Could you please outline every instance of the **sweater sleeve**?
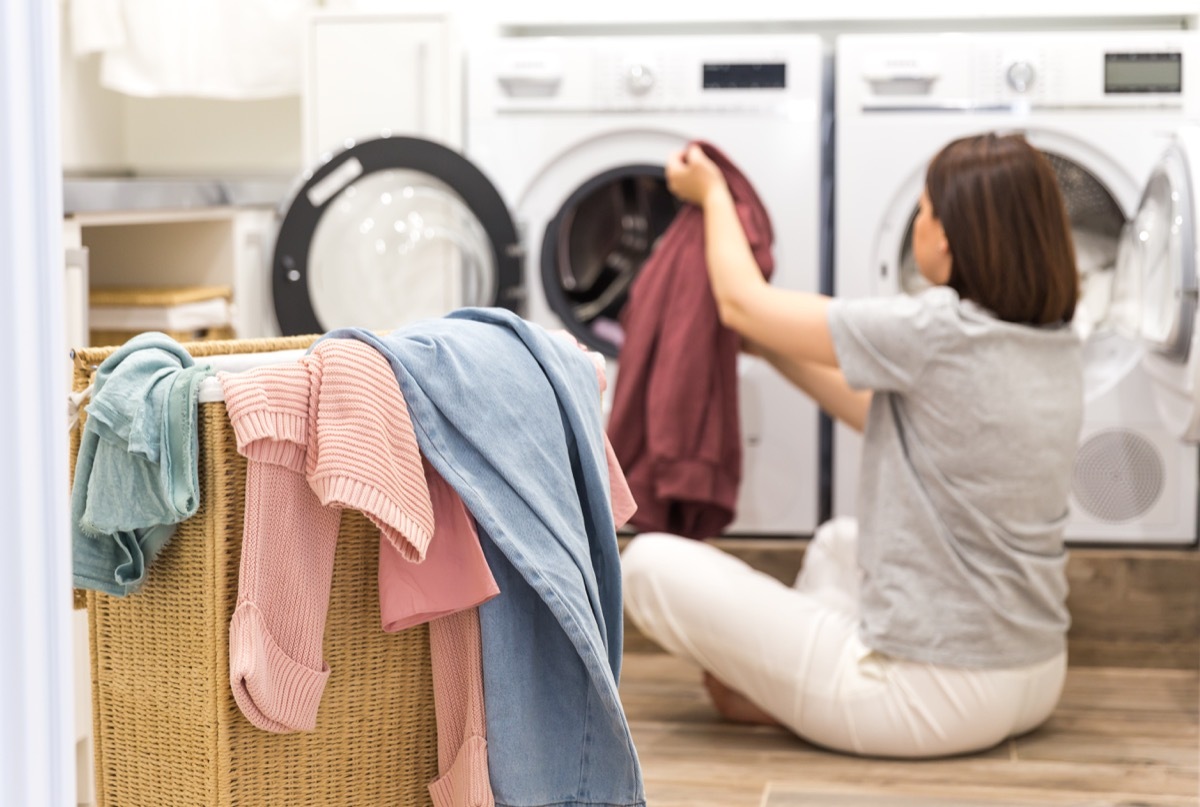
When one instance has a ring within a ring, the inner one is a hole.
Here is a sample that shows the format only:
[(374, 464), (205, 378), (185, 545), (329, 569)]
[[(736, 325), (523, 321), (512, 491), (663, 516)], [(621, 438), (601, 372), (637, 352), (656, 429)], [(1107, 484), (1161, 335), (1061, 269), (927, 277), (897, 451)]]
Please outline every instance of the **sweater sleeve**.
[(318, 343), (310, 359), (320, 367), (320, 378), (314, 391), (316, 407), (306, 471), (309, 483), (322, 504), (337, 504), (363, 512), (404, 558), (419, 563), (425, 558), (434, 528), (434, 514), (420, 454), (408, 409), (390, 365), (377, 349), (355, 339), (328, 339)]
[(322, 641), (329, 599), (340, 510), (322, 506), (304, 478), (310, 385), (305, 362), (219, 376), (240, 452), (248, 458), (243, 538), (238, 581), (238, 601), (229, 627), (230, 683), (234, 698), (244, 716), (256, 727), (275, 733), (314, 730), (319, 703), (330, 671), (322, 657)]
[(438, 729), (439, 777), (428, 787), (435, 807), (493, 807), (494, 799), (490, 783), (487, 756), (486, 723), (483, 693), (481, 632), (477, 608), (472, 608), (433, 621), (430, 625), (430, 645), (434, 677), (435, 710)]

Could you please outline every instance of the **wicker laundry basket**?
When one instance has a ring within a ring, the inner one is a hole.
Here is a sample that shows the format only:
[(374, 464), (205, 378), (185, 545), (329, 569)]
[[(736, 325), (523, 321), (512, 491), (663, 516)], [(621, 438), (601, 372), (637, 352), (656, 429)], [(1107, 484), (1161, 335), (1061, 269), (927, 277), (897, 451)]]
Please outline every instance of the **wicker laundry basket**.
[[(228, 625), (235, 606), (243, 519), (246, 463), (238, 452), (223, 402), (200, 404), (199, 420), (201, 505), (196, 515), (182, 524), (155, 564), (141, 593), (122, 598), (77, 591), (88, 608), (94, 730), (96, 798), (98, 807), (333, 805), (407, 806), (431, 804), (426, 786), (437, 774), (436, 729), (427, 627), (423, 626), (394, 635), (381, 632), (377, 583), (378, 531), (361, 513), (345, 511), (341, 523), (323, 652), (332, 670), (322, 699), (316, 732), (277, 736), (257, 729), (242, 716), (233, 699), (229, 683)], [(185, 345), (194, 357), (305, 348), (313, 336), (282, 339), (202, 342)], [(82, 389), (111, 349), (86, 349), (75, 353), (75, 389)], [(72, 468), (79, 443), (79, 429), (72, 437)]]
[[(229, 301), (232, 296), (231, 288), (222, 286), (181, 286), (160, 288), (142, 287), (104, 287), (92, 288), (89, 293), (89, 306), (102, 308), (145, 309), (149, 312), (183, 305), (206, 302), (215, 299)], [(104, 328), (90, 328), (89, 333), (89, 343), (95, 346), (118, 346), (139, 333), (148, 330), (157, 330), (180, 342), (188, 342), (200, 340), (229, 340), (235, 336), (232, 326), (227, 323), (203, 327), (192, 330), (178, 330), (157, 325), (138, 328), (133, 330)]]

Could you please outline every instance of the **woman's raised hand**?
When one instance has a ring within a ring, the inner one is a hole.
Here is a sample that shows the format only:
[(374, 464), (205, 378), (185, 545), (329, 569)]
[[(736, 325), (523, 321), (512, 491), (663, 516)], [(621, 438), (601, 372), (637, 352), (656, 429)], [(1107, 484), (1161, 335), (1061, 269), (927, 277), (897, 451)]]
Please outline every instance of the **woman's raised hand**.
[(683, 151), (674, 154), (668, 159), (665, 170), (668, 189), (680, 200), (703, 206), (710, 193), (725, 188), (724, 178), (716, 164), (705, 155), (699, 146), (693, 144)]

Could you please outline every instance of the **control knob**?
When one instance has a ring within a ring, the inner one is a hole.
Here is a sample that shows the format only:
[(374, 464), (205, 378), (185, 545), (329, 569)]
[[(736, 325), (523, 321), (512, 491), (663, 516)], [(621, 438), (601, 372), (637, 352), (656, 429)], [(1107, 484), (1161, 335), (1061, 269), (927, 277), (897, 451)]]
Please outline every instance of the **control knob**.
[(1035, 81), (1036, 72), (1032, 64), (1027, 61), (1016, 61), (1010, 65), (1006, 73), (1007, 83), (1015, 92), (1024, 93), (1028, 91)]
[(627, 87), (632, 94), (643, 95), (650, 91), (655, 84), (656, 78), (653, 72), (646, 64), (636, 63), (629, 67), (625, 78)]

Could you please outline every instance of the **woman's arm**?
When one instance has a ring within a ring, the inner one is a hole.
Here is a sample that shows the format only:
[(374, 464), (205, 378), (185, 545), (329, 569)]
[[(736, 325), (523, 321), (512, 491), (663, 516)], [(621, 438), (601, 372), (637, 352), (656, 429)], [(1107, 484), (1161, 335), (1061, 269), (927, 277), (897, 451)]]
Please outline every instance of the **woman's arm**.
[(679, 198), (701, 206), (704, 214), (706, 259), (712, 289), (722, 323), (751, 341), (789, 360), (837, 367), (837, 360), (827, 320), (828, 297), (819, 294), (779, 289), (768, 284), (762, 275), (738, 218), (732, 197), (717, 166), (694, 145), (684, 154), (673, 156), (668, 162), (666, 172), (669, 189)]
[(790, 359), (761, 346), (752, 346), (751, 352), (765, 359), (794, 384), (813, 399), (825, 412), (859, 432), (863, 431), (872, 398), (871, 390), (855, 390), (850, 387), (840, 369), (815, 362)]

